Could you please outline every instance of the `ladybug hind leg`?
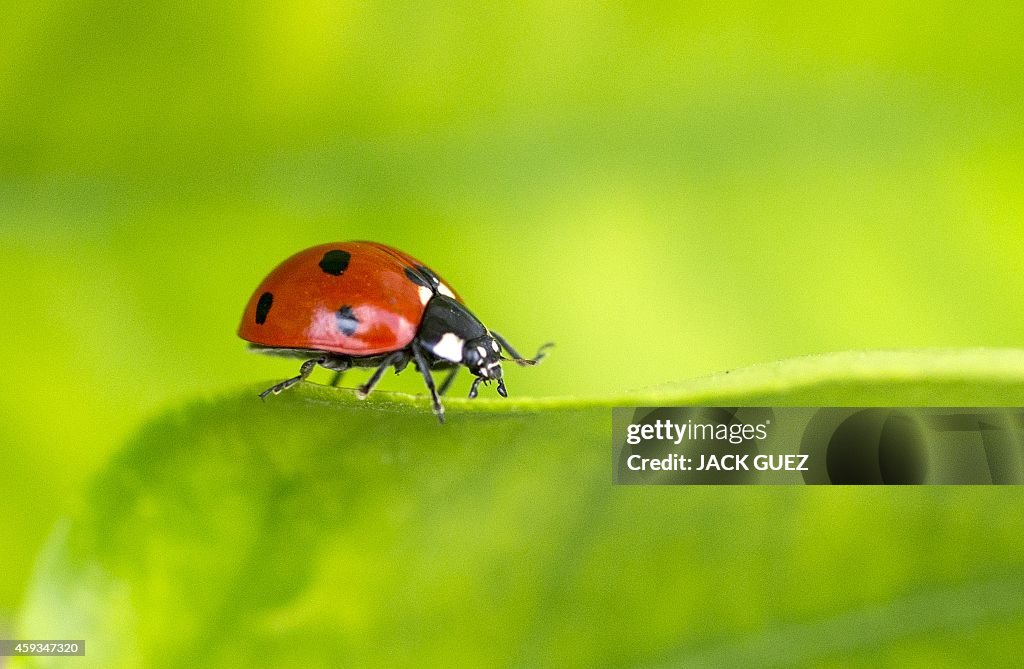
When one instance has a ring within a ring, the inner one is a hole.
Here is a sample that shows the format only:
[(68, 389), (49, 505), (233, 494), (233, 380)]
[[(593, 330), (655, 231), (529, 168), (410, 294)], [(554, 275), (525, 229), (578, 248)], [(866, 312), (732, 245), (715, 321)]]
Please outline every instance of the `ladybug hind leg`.
[(260, 393), (259, 397), (265, 400), (268, 395), (273, 394), (275, 395), (306, 379), (318, 365), (324, 362), (325, 358), (316, 358), (307, 360), (301, 365), (299, 375), (285, 380), (275, 385)]
[(260, 398), (264, 399), (271, 394), (276, 395), (302, 381), (306, 380), (312, 372), (318, 365), (336, 372), (331, 386), (337, 385), (344, 371), (351, 367), (351, 361), (347, 358), (338, 356), (326, 355), (320, 357), (307, 360), (301, 365), (299, 375), (278, 383), (260, 394)]

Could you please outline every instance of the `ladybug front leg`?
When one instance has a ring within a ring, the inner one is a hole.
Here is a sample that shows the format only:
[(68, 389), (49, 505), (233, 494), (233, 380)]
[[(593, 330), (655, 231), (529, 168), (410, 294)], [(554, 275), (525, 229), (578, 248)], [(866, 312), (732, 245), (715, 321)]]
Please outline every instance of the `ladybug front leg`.
[(442, 396), (445, 395), (455, 378), (460, 368), (459, 366), (455, 366), (451, 371), (445, 379), (440, 386), (438, 390), (438, 394)]
[(418, 341), (413, 339), (411, 348), (415, 365), (422, 375), (429, 391), (432, 399), (433, 410), (440, 423), (444, 424), (444, 410), (434, 383), (426, 357)]
[(259, 397), (264, 400), (270, 394), (277, 394), (306, 379), (318, 365), (324, 363), (324, 358), (317, 358), (305, 361), (300, 368), (300, 374), (277, 384), (260, 393)]
[(540, 347), (535, 355), (532, 359), (523, 358), (509, 343), (502, 335), (492, 330), (490, 334), (500, 343), (504, 350), (508, 352), (512, 360), (521, 366), (534, 365), (540, 362), (546, 355), (548, 349), (554, 346), (553, 342), (546, 343)]

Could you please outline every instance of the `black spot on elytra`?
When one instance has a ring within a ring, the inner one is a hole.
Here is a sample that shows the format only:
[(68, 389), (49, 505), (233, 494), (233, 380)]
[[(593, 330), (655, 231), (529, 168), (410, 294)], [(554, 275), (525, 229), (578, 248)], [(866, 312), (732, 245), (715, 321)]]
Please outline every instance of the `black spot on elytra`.
[(255, 322), (260, 325), (264, 324), (273, 304), (273, 296), (271, 292), (265, 292), (260, 297), (256, 307), (255, 318)]
[(351, 254), (343, 250), (332, 250), (325, 253), (323, 257), (319, 263), (319, 267), (326, 273), (336, 276), (340, 276), (347, 268), (350, 262)]
[(336, 328), (347, 336), (352, 336), (356, 331), (360, 323), (350, 306), (347, 305), (340, 308), (336, 313)]
[(422, 273), (411, 267), (405, 267), (404, 272), (408, 279), (417, 285), (433, 289), (429, 279)]

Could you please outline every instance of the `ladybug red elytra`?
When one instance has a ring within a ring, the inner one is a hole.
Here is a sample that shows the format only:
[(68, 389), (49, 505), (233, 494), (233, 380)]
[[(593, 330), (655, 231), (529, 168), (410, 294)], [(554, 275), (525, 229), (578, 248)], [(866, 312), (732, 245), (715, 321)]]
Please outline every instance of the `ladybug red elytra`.
[[(523, 358), (499, 333), (488, 330), (465, 306), (462, 300), (437, 274), (407, 253), (376, 242), (357, 241), (319, 245), (300, 252), (283, 261), (263, 280), (248, 302), (237, 334), (257, 351), (306, 359), (297, 375), (273, 386), (259, 395), (277, 394), (307, 378), (317, 365), (336, 371), (332, 385), (337, 385), (343, 372), (354, 367), (376, 367), (369, 380), (358, 389), (360, 399), (369, 394), (390, 366), (400, 373), (411, 361), (422, 375), (431, 395), (434, 413), (443, 424), (443, 408), (440, 398), (451, 384), (460, 366), (466, 366), (475, 376), (468, 396), (475, 399), (480, 382), (497, 381), (497, 393), (507, 398), (500, 361), (509, 359), (520, 365), (534, 365), (542, 359), (550, 343), (541, 347), (533, 359)], [(439, 388), (435, 385), (430, 369), (451, 369)]]

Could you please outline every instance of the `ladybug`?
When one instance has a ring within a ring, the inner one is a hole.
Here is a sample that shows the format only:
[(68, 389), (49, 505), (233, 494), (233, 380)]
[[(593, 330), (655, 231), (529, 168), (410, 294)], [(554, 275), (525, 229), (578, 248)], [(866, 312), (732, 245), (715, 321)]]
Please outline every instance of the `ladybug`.
[[(438, 274), (413, 257), (397, 249), (376, 242), (358, 241), (319, 245), (297, 253), (278, 265), (260, 284), (246, 306), (238, 333), (256, 351), (304, 359), (299, 375), (280, 382), (259, 395), (264, 399), (305, 380), (318, 365), (336, 372), (332, 385), (337, 385), (343, 372), (354, 367), (376, 368), (368, 381), (356, 390), (360, 399), (367, 397), (390, 366), (400, 373), (411, 361), (423, 377), (432, 399), (433, 411), (443, 424), (443, 408), (440, 398), (450, 386), (461, 366), (466, 366), (475, 376), (468, 397), (476, 398), (479, 384), (496, 381), (498, 394), (507, 397), (500, 361), (513, 361), (522, 366), (537, 364), (552, 344), (542, 346), (533, 359), (523, 358), (499, 333), (488, 330)], [(435, 386), (431, 369), (451, 369), (439, 388)]]

